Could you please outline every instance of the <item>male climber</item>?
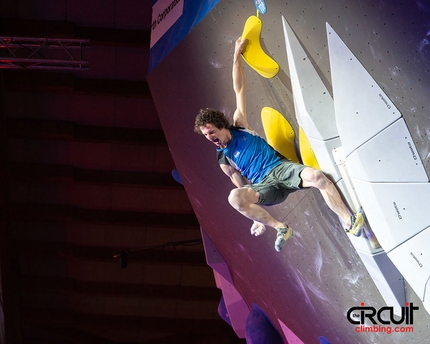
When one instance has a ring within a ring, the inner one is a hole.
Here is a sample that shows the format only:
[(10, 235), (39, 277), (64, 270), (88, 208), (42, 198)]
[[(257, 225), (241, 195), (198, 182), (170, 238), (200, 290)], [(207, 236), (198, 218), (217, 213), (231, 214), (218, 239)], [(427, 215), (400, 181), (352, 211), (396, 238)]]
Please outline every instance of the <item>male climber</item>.
[(231, 191), (228, 200), (235, 209), (248, 218), (254, 221), (250, 233), (257, 236), (264, 232), (267, 225), (278, 230), (274, 248), (279, 252), (290, 237), (293, 231), (288, 225), (277, 220), (268, 213), (263, 207), (283, 202), (289, 194), (302, 188), (313, 187), (319, 189), (325, 201), (331, 210), (337, 214), (349, 233), (360, 236), (364, 223), (364, 214), (360, 211), (351, 217), (334, 184), (320, 171), (288, 160), (272, 148), (268, 143), (249, 127), (246, 110), (246, 82), (241, 58), (241, 54), (246, 43), (246, 39), (239, 38), (236, 42), (233, 60), (233, 86), (236, 97), (236, 109), (233, 116), (233, 127), (222, 112), (211, 109), (202, 109), (196, 117), (194, 130), (205, 137), (217, 146), (218, 161), (223, 172), (229, 177), (236, 188)]

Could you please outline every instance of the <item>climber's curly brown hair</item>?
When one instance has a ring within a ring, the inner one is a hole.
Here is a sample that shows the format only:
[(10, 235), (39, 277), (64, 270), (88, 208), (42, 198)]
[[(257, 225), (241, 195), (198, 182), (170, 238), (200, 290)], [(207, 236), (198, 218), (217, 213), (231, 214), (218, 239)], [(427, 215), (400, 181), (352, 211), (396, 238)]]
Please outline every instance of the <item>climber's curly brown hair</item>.
[(195, 122), (194, 131), (197, 133), (202, 134), (200, 127), (204, 126), (208, 124), (212, 124), (219, 129), (227, 128), (230, 127), (229, 121), (225, 115), (220, 111), (214, 109), (208, 108), (204, 108), (206, 109), (201, 109), (199, 113), (196, 118)]

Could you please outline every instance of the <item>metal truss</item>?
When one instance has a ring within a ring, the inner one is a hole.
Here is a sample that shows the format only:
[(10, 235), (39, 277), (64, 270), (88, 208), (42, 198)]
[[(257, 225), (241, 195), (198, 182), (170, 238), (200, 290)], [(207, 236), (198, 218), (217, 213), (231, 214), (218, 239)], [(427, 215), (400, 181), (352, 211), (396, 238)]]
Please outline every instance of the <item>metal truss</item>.
[(89, 47), (89, 40), (81, 39), (47, 38), (19, 37), (10, 37), (0, 36), (0, 69), (28, 69), (51, 70), (85, 70), (89, 68), (89, 62), (83, 59), (83, 49)]

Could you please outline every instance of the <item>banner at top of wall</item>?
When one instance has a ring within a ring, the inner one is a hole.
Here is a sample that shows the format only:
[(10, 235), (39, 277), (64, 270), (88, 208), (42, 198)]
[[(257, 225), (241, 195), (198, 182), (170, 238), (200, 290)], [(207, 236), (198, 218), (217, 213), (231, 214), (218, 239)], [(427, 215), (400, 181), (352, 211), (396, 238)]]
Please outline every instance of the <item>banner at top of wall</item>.
[(170, 52), (210, 11), (220, 0), (154, 0), (152, 8), (152, 16), (150, 50), (150, 54), (149, 71), (156, 67)]

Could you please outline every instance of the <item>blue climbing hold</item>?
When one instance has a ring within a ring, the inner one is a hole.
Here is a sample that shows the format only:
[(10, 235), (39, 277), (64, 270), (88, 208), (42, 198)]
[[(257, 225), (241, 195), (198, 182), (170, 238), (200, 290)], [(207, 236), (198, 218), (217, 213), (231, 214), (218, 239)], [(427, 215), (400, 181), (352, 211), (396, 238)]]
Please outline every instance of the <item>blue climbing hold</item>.
[(255, 5), (259, 13), (264, 14), (266, 13), (267, 8), (264, 0), (254, 0)]

